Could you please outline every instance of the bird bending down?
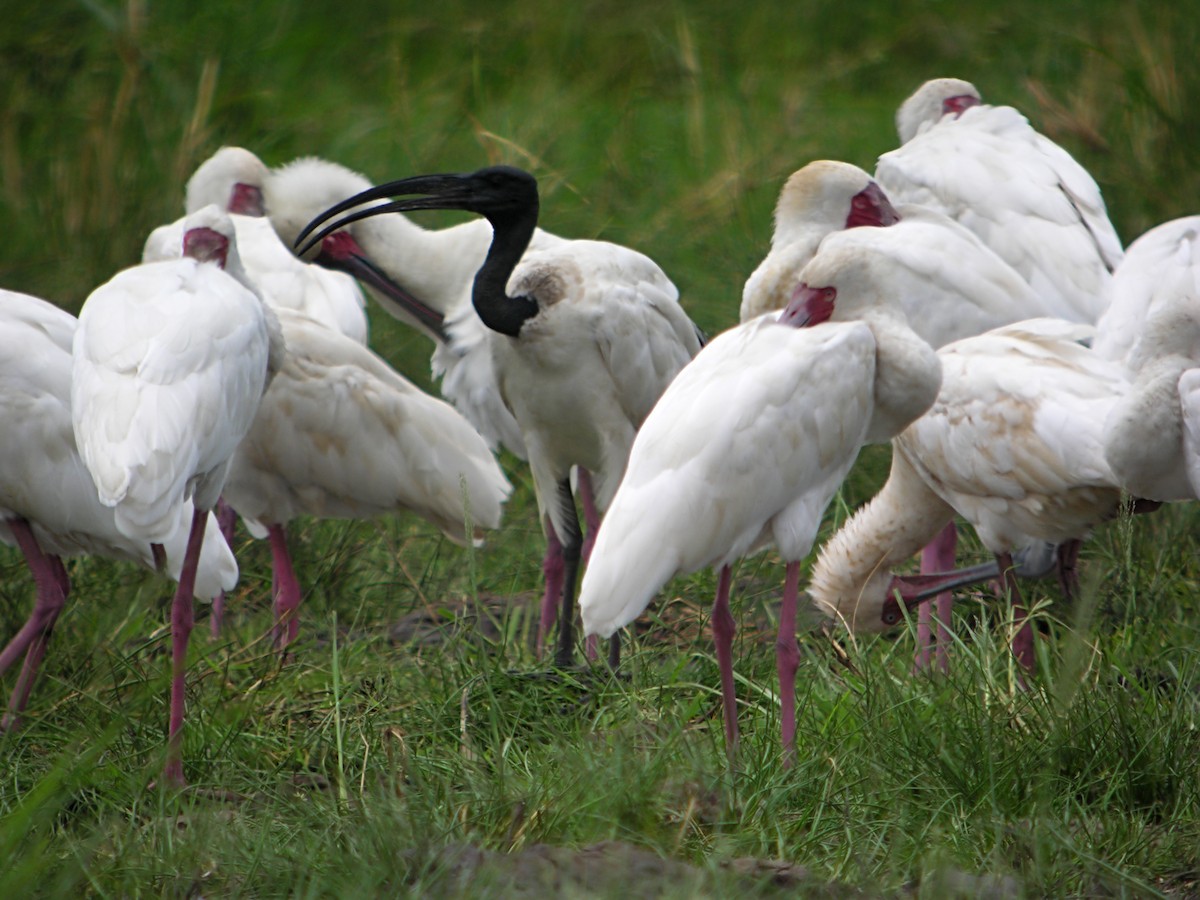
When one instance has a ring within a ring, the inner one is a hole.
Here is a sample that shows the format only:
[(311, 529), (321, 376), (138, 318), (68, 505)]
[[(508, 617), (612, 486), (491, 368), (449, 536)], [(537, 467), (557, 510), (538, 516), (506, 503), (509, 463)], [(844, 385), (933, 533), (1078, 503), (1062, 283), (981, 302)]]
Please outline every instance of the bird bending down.
[[(0, 431), (0, 541), (20, 547), (37, 585), (35, 605), (26, 623), (0, 652), (0, 674), (7, 670), (23, 652), (26, 657), (0, 728), (13, 727), (25, 706), (54, 625), (71, 588), (62, 557), (86, 553), (156, 567), (150, 543), (129, 539), (116, 528), (113, 510), (101, 504), (89, 474), (76, 449), (70, 410), (71, 346), (78, 320), (64, 311), (36, 297), (0, 290), (0, 419), (7, 424)], [(218, 540), (206, 546), (197, 570), (196, 593), (208, 598), (234, 586), (239, 573), (230, 549)], [(175, 531), (165, 546), (167, 574), (178, 580), (192, 505), (184, 502), (175, 511)], [(216, 521), (210, 516), (206, 523), (208, 536), (216, 535)]]
[(712, 627), (721, 676), (727, 748), (733, 754), (738, 736), (731, 647), (734, 626), (727, 600), (734, 561), (773, 543), (787, 565), (777, 647), (784, 750), (791, 755), (795, 734), (796, 611), (800, 561), (809, 553), (823, 513), (864, 443), (886, 441), (934, 402), (941, 376), (936, 353), (907, 326), (898, 298), (890, 290), (890, 261), (857, 248), (822, 249), (800, 274), (801, 282), (783, 315), (768, 314), (723, 333), (711, 341), (666, 390), (636, 437), (627, 470), (600, 531), (579, 599), (586, 633), (607, 636), (635, 619), (669, 579), (711, 566), (719, 572)]
[(1117, 274), (1112, 315), (1102, 320), (1096, 352), (1118, 356), (1131, 382), (1129, 392), (1115, 405), (1105, 424), (1105, 457), (1123, 488), (1137, 498), (1166, 502), (1200, 498), (1200, 216), (1162, 224), (1133, 243)]
[(1089, 327), (1043, 318), (1019, 323), (947, 345), (939, 351), (943, 374), (942, 388), (931, 408), (893, 440), (893, 466), (887, 485), (824, 546), (814, 568), (810, 592), (819, 607), (854, 630), (878, 630), (898, 624), (902, 614), (888, 590), (892, 567), (926, 544), (956, 513), (972, 524), (984, 545), (996, 555), (998, 566), (985, 566), (974, 573), (976, 581), (1003, 573), (1019, 627), (1012, 651), (1025, 670), (1034, 668), (1033, 639), (1013, 576), (1012, 553), (1035, 539), (1057, 544), (1080, 538), (1119, 509), (1120, 489), (1103, 455), (1105, 418), (1127, 388), (1120, 369), (1076, 341), (1091, 333)]
[(173, 668), (165, 782), (182, 786), (181, 731), (183, 722), (186, 650), (193, 619), (193, 586), (208, 514), (217, 501), (233, 451), (250, 427), (261, 396), (281, 361), (283, 349), (277, 318), (247, 284), (237, 254), (232, 221), (216, 207), (207, 207), (187, 219), (183, 240), (185, 259), (144, 264), (120, 272), (85, 300), (73, 344), (71, 399), (73, 427), (79, 450), (96, 486), (101, 503), (113, 508), (117, 528), (129, 538), (161, 545), (177, 531), (179, 505), (190, 497), (195, 507), (171, 615)]
[[(574, 599), (582, 542), (570, 477), (573, 466), (589, 472), (598, 511), (605, 511), (623, 474), (634, 435), (667, 385), (701, 347), (700, 335), (679, 304), (675, 288), (656, 264), (633, 250), (602, 241), (558, 241), (543, 249), (526, 252), (535, 233), (538, 211), (537, 182), (530, 173), (500, 165), (469, 174), (421, 176), (379, 186), (348, 199), (319, 217), (298, 237), (302, 239), (325, 220), (346, 209), (392, 195), (422, 195), (357, 211), (322, 229), (300, 249), (301, 254), (339, 228), (382, 213), (420, 209), (464, 209), (485, 216), (493, 228), (493, 241), (474, 279), (471, 302), (487, 329), (497, 389), (521, 430), (533, 476), (541, 518), (550, 549), (561, 561), (561, 614), (555, 662), (560, 668), (572, 665)], [(557, 585), (548, 577), (547, 596)]]
[(902, 146), (879, 157), (875, 177), (893, 203), (919, 203), (942, 212), (966, 226), (1022, 276), (1050, 308), (1048, 314), (1073, 321), (1095, 323), (1108, 304), (1112, 273), (1123, 256), (1120, 241), (1108, 218), (1100, 190), (1090, 175), (1063, 149), (1031, 127), (1027, 119), (1011, 107), (986, 105), (974, 85), (958, 79), (938, 79), (924, 83), (899, 109), (896, 122)]
[(284, 362), (264, 394), (250, 429), (233, 456), (222, 496), (240, 513), (254, 537), (270, 539), (275, 571), (276, 644), (281, 650), (297, 637), (300, 589), (286, 546), (285, 525), (296, 516), (363, 518), (408, 510), (424, 517), (457, 544), (481, 544), (484, 530), (499, 528), (502, 504), (512, 489), (484, 440), (451, 405), (423, 393), (367, 348), (301, 314), (277, 310), (286, 346)]

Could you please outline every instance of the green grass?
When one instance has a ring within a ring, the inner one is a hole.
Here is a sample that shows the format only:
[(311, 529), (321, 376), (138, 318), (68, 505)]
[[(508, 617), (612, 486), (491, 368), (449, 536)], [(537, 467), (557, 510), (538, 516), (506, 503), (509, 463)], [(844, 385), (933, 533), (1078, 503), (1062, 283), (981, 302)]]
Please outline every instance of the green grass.
[[(90, 559), (70, 563), (75, 586), (22, 732), (0, 739), (0, 888), (10, 895), (481, 893), (666, 895), (844, 891), (913, 895), (1196, 895), (1200, 853), (1197, 515), (1186, 507), (1104, 527), (1084, 551), (1085, 597), (1073, 611), (1049, 604), (1036, 689), (1017, 690), (998, 612), (964, 603), (954, 670), (946, 679), (910, 679), (911, 634), (850, 644), (851, 671), (835, 661), (826, 638), (803, 636), (798, 761), (789, 771), (779, 765), (772, 615), (783, 572), (771, 556), (745, 562), (736, 573), (743, 744), (735, 767), (725, 761), (706, 612), (714, 584), (707, 572), (670, 585), (627, 657), (628, 680), (560, 684), (513, 677), (536, 667), (529, 648), (542, 545), (527, 471), (505, 458), (516, 488), (504, 530), (472, 556), (412, 519), (301, 524), (292, 537), (307, 597), (294, 662), (280, 668), (267, 648), (269, 553), (246, 540), (230, 626), (218, 641), (194, 635), (184, 760), (195, 790), (178, 796), (152, 789), (165, 745), (168, 586), (151, 575)], [(1017, 105), (1094, 172), (1126, 241), (1157, 222), (1197, 211), (1200, 21), (1180, 4), (914, 2), (847, 11), (843, 3), (585, 3), (193, 4), (84, 1), (8, 9), (0, 33), (0, 187), (6, 221), (0, 283), (76, 309), (94, 286), (136, 259), (147, 231), (179, 214), (185, 177), (221, 143), (244, 144), (273, 164), (314, 153), (357, 167), (374, 180), (509, 161), (531, 168), (542, 181), (544, 227), (565, 235), (621, 240), (652, 255), (677, 282), (692, 316), (712, 334), (734, 324), (743, 281), (767, 249), (776, 192), (788, 174), (814, 157), (841, 158), (866, 166), (894, 144), (893, 109), (924, 78), (951, 73), (974, 80), (988, 98)], [(372, 345), (415, 381), (428, 385), (428, 343), (372, 309)], [(0, 552), (0, 634), (12, 634), (27, 613), (33, 590), (17, 553)], [(886, 448), (864, 455), (827, 517), (823, 536), (878, 487), (886, 473)], [(537, 845), (576, 848), (621, 841), (613, 862), (592, 869)], [(768, 869), (734, 870), (738, 857), (788, 860), (808, 870), (772, 880)], [(656, 869), (626, 845), (696, 867)], [(452, 852), (467, 845), (495, 854), (470, 867)]]

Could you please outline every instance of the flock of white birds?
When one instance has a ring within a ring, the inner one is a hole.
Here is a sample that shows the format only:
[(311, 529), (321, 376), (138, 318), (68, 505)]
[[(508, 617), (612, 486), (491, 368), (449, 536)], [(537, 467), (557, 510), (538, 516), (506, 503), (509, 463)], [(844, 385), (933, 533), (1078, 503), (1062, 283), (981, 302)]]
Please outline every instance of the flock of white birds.
[[(720, 575), (711, 625), (721, 671), (727, 747), (738, 742), (729, 592), (734, 562), (772, 546), (786, 565), (777, 650), (784, 749), (793, 752), (800, 564), (810, 554), (824, 511), (865, 443), (892, 442), (889, 481), (819, 552), (808, 595), (831, 618), (854, 630), (883, 630), (917, 610), (919, 666), (946, 665), (952, 586), (995, 577), (1015, 605), (1014, 656), (1032, 669), (1034, 644), (1014, 576), (1054, 566), (1069, 592), (1080, 540), (1119, 509), (1123, 493), (1153, 503), (1195, 499), (1200, 491), (1200, 216), (1155, 227), (1123, 251), (1094, 179), (1012, 107), (986, 105), (971, 83), (943, 78), (924, 84), (897, 112), (900, 147), (880, 157), (874, 177), (845, 162), (813, 161), (789, 177), (779, 197), (770, 252), (745, 283), (740, 324), (704, 343), (664, 272), (644, 254), (606, 242), (564, 239), (537, 229), (538, 195), (533, 176), (508, 166), (373, 185), (341, 166), (310, 157), (273, 170), (243, 148), (222, 148), (188, 181), (185, 218), (148, 236), (142, 261), (94, 290), (76, 318), (35, 297), (0, 290), (0, 539), (21, 547), (38, 588), (33, 613), (0, 654), (0, 673), (24, 656), (3, 726), (16, 726), (70, 586), (62, 556), (94, 553), (155, 568), (179, 582), (172, 608), (173, 672), (165, 782), (181, 785), (185, 663), (195, 594), (218, 601), (237, 582), (237, 564), (217, 522), (233, 509), (274, 554), (275, 643), (281, 651), (296, 638), (301, 591), (288, 554), (285, 526), (296, 517), (362, 517), (413, 511), (463, 545), (499, 527), (510, 486), (493, 453), (501, 445), (530, 464), (547, 544), (538, 652), (558, 619), (557, 666), (573, 664), (576, 587), (585, 635), (612, 638), (610, 662), (619, 660), (618, 631), (638, 617), (672, 578), (712, 566)], [(383, 308), (433, 339), (432, 370), (448, 403), (420, 391), (369, 348), (363, 286)], [(954, 572), (955, 517), (972, 525), (997, 564)], [(424, 230), (404, 213), (433, 208), (469, 209), (483, 217), (448, 229)], [(924, 547), (921, 576), (892, 573)]]

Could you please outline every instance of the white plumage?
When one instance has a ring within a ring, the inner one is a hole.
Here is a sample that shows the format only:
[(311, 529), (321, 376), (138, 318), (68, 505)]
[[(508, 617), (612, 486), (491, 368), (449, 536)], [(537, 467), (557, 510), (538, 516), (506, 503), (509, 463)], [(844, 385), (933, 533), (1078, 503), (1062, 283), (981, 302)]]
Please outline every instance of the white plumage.
[(1200, 216), (1159, 225), (1133, 244), (1117, 275), (1118, 294), (1111, 313), (1102, 322), (1096, 351), (1121, 360), (1132, 383), (1129, 392), (1113, 409), (1106, 423), (1106, 458), (1124, 488), (1136, 497), (1165, 502), (1200, 498), (1200, 368)]
[(234, 455), (222, 496), (242, 515), (255, 537), (271, 537), (276, 573), (277, 642), (281, 648), (296, 638), (299, 587), (288, 556), (283, 527), (296, 516), (361, 518), (410, 510), (431, 522), (457, 543), (481, 542), (484, 529), (499, 528), (502, 504), (512, 488), (482, 438), (453, 407), (420, 391), (368, 349), (298, 313), (280, 310), (278, 314), (287, 347), (284, 363), (263, 397), (251, 428)]
[(195, 505), (179, 587), (172, 606), (173, 671), (167, 761), (163, 777), (173, 784), (183, 784), (180, 733), (183, 724), (186, 648), (192, 625), (192, 588), (209, 510), (216, 504), (233, 451), (250, 427), (263, 392), (281, 361), (283, 347), (276, 316), (247, 285), (237, 254), (234, 227), (227, 214), (212, 205), (188, 217), (183, 238), (187, 258), (144, 264), (122, 271), (92, 293), (84, 303), (73, 344), (71, 403), (75, 438), (102, 503), (113, 508), (117, 528), (128, 537), (160, 544), (175, 532), (177, 507), (190, 497)]
[(954, 78), (926, 82), (901, 108), (896, 118), (903, 145), (879, 158), (875, 178), (893, 202), (918, 203), (939, 210), (976, 233), (994, 252), (1016, 269), (1045, 303), (1049, 314), (1074, 321), (1095, 322), (1108, 304), (1111, 276), (1123, 253), (1095, 181), (1067, 152), (1033, 129), (1017, 109), (982, 104), (974, 86)]
[[(501, 445), (522, 459), (527, 456), (520, 428), (500, 396), (493, 371), (492, 346), (488, 331), (471, 305), (472, 278), (486, 256), (493, 232), (487, 220), (479, 219), (441, 230), (427, 230), (396, 212), (359, 221), (326, 239), (313, 259), (322, 265), (350, 272), (360, 279), (384, 310), (436, 340), (431, 362), (432, 375), (440, 381), (441, 392), (494, 448)], [(264, 183), (264, 196), (272, 224), (282, 241), (290, 247), (303, 227), (329, 207), (372, 186), (366, 178), (333, 162), (305, 157), (273, 171)], [(531, 250), (554, 245), (562, 240), (538, 229), (531, 242)], [(411, 306), (396, 298), (402, 294), (426, 308), (429, 314), (414, 318)], [(382, 285), (377, 274), (368, 270), (364, 260), (392, 283)]]
[[(14, 724), (27, 699), (52, 628), (64, 604), (70, 584), (60, 558), (80, 554), (98, 555), (155, 568), (155, 559), (149, 542), (129, 539), (116, 528), (113, 510), (100, 503), (90, 476), (77, 452), (70, 413), (71, 345), (77, 323), (73, 316), (36, 297), (0, 290), (0, 420), (6, 424), (0, 432), (0, 542), (21, 547), (37, 585), (37, 598), (27, 623), (0, 653), (0, 672), (4, 671), (24, 652), (26, 661), (10, 700), (5, 726)], [(237, 583), (237, 564), (225, 543), (216, 539), (202, 554), (196, 576), (196, 592), (210, 598)], [(193, 507), (188, 502), (176, 508), (174, 532), (165, 544), (167, 574), (178, 580)], [(209, 535), (217, 535), (216, 521), (210, 516), (206, 524)]]
[[(713, 625), (722, 677), (727, 739), (732, 751), (737, 733), (730, 650), (732, 622), (728, 612), (729, 566), (739, 558), (772, 542), (789, 566), (778, 643), (784, 743), (789, 752), (794, 739), (795, 616), (798, 563), (809, 552), (824, 510), (865, 442), (886, 440), (922, 413), (935, 398), (940, 380), (937, 356), (907, 325), (890, 285), (890, 261), (853, 247), (828, 250), (824, 247), (801, 273), (801, 288), (778, 321), (771, 313), (717, 336), (678, 376), (647, 418), (634, 443), (626, 475), (602, 524), (579, 600), (586, 632), (607, 635), (636, 618), (668, 579), (711, 565), (721, 570)], [(786, 324), (799, 320), (819, 323), (830, 316), (842, 320), (797, 329)]]
[(957, 513), (973, 525), (986, 547), (1002, 557), (1036, 539), (1058, 544), (1083, 535), (1118, 509), (1120, 488), (1103, 455), (1105, 418), (1127, 388), (1120, 368), (1076, 342), (1091, 333), (1086, 326), (1046, 319), (1018, 323), (951, 344), (940, 350), (944, 383), (931, 409), (895, 438), (892, 474), (883, 490), (825, 545), (814, 568), (810, 591), (818, 606), (856, 630), (877, 630), (899, 622), (890, 568), (922, 547)]
[[(238, 147), (224, 147), (197, 168), (187, 185), (185, 216), (212, 204), (228, 211), (235, 227), (238, 254), (247, 273), (263, 299), (274, 308), (296, 310), (364, 345), (369, 337), (364, 294), (351, 276), (302, 262), (281, 241), (267, 217), (262, 189), (271, 172), (252, 152)], [(184, 218), (154, 230), (147, 239), (143, 253), (144, 263), (180, 257)]]

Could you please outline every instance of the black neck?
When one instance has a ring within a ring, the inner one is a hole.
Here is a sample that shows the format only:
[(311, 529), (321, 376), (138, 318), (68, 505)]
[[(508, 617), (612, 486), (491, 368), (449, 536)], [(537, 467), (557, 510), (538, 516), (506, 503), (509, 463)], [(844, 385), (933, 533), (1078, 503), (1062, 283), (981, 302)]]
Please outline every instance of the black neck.
[(528, 296), (511, 297), (506, 294), (507, 283), (514, 269), (527, 248), (536, 226), (538, 209), (536, 204), (514, 216), (489, 217), (493, 228), (493, 239), (484, 263), (475, 276), (472, 298), (476, 311), (487, 327), (505, 335), (517, 337), (525, 321), (538, 314), (537, 302)]

